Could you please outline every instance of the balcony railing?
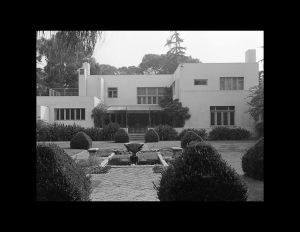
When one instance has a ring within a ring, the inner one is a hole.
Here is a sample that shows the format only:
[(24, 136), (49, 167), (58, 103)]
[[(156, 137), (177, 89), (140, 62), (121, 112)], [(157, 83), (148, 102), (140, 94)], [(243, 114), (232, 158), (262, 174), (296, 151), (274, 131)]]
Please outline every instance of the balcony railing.
[(49, 89), (49, 96), (79, 96), (79, 89), (77, 88), (52, 88), (54, 89)]

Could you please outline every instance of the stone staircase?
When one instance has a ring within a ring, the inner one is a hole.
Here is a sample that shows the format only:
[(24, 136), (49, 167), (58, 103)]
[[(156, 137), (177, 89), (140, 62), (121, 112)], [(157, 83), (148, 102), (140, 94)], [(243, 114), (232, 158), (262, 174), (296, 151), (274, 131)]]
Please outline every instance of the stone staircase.
[(129, 133), (130, 141), (130, 142), (133, 141), (145, 141), (145, 134), (143, 133)]

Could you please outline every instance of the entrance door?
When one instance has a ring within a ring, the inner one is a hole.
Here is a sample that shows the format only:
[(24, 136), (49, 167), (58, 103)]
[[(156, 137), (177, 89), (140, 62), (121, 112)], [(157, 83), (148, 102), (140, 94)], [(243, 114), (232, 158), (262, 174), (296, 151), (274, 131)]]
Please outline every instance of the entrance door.
[(128, 125), (129, 127), (128, 132), (131, 133), (146, 133), (148, 124), (149, 124), (149, 114), (145, 113), (130, 113), (127, 115), (128, 119)]

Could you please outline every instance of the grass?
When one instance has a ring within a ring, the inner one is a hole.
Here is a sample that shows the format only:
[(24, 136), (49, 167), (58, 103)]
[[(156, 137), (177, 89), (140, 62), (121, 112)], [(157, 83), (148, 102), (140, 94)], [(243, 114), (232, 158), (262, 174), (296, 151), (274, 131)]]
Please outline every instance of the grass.
[[(221, 155), (224, 160), (237, 171), (237, 172), (241, 177), (247, 184), (249, 193), (249, 201), (263, 201), (264, 197), (264, 182), (262, 181), (255, 180), (244, 175), (244, 173), (241, 167), (241, 158), (245, 150), (254, 144), (257, 140), (238, 140), (234, 141), (230, 140), (231, 141), (206, 141), (213, 145)], [(123, 143), (115, 143), (111, 141), (93, 141), (93, 147), (99, 148), (100, 157), (104, 158), (111, 154), (111, 149), (120, 150), (126, 149)], [(147, 149), (164, 149), (174, 147), (181, 147), (181, 141), (160, 141), (156, 143), (145, 143), (144, 148)], [(70, 149), (70, 142), (49, 142), (56, 144), (62, 148), (69, 154), (76, 154), (84, 150), (82, 150)], [(171, 161), (172, 152), (159, 151), (167, 162)], [(144, 141), (134, 141), (137, 142), (144, 143)]]

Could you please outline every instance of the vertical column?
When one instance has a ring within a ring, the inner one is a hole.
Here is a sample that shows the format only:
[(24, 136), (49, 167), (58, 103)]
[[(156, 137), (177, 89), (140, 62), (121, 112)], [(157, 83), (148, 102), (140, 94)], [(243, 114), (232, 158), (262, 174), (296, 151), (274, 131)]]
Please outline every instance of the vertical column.
[(123, 113), (121, 113), (121, 124), (123, 128)]
[(149, 127), (151, 127), (151, 112), (149, 108)]

